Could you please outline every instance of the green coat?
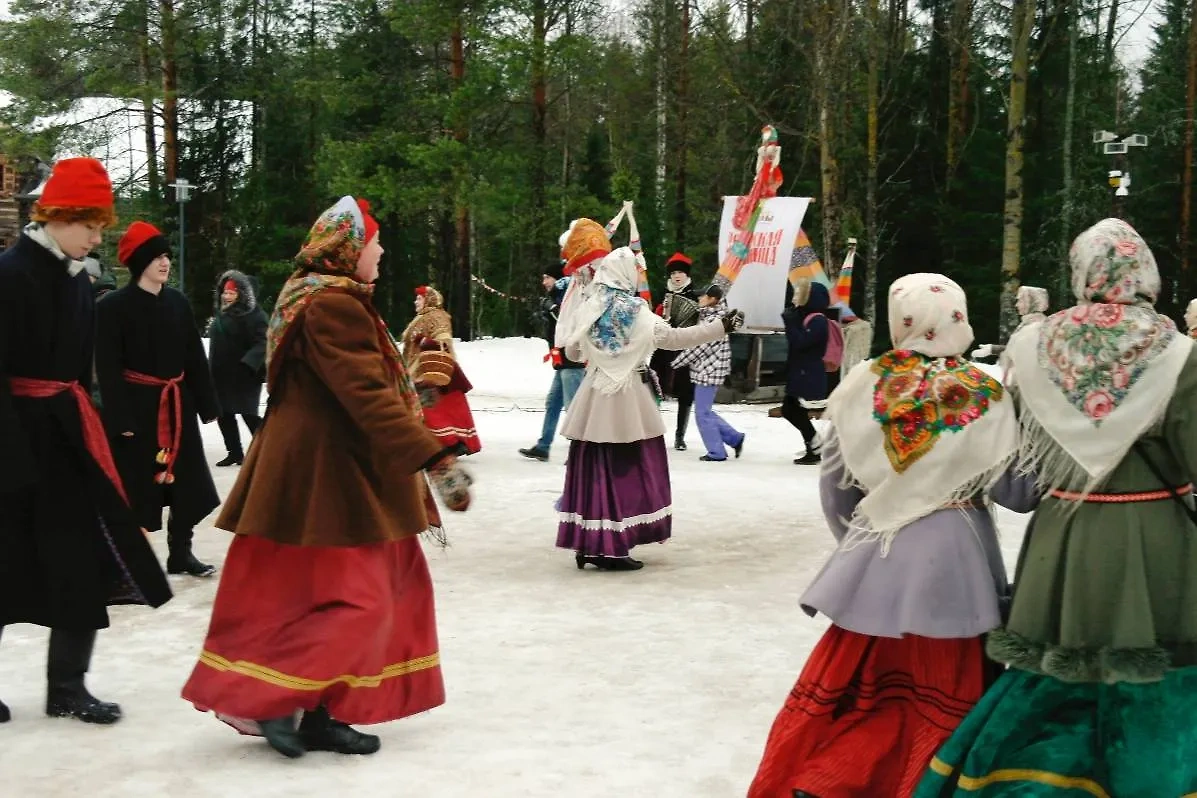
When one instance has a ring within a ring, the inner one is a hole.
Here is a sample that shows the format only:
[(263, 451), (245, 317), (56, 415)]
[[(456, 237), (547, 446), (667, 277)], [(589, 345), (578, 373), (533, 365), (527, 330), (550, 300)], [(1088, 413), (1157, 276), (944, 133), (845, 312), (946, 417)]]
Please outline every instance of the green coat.
[[(1022, 670), (1048, 675), (1066, 682), (1157, 682), (1171, 669), (1197, 665), (1197, 528), (1175, 499), (1119, 504), (1084, 503), (1066, 513), (1066, 503), (1049, 496), (1044, 498), (1027, 529), (1016, 572), (1015, 593), (1007, 627), (990, 634), (989, 656)], [(1197, 347), (1180, 376), (1162, 424), (1141, 439), (1150, 457), (1175, 487), (1189, 484), (1197, 473)], [(1132, 449), (1098, 492), (1113, 493), (1156, 491), (1164, 488), (1137, 451)]]

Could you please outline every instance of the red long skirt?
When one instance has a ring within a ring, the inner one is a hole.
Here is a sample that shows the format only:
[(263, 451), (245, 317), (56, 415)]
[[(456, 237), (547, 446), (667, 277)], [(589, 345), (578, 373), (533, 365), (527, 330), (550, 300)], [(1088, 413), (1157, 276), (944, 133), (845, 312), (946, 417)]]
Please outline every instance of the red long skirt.
[(445, 447), (452, 447), (461, 443), (470, 455), (481, 451), (481, 445), (469, 405), (465, 393), (457, 389), (451, 389), (441, 393), (437, 403), (424, 409), (425, 424), (432, 433), (437, 436)]
[(257, 537), (236, 536), (226, 559), (203, 652), (181, 695), (202, 711), (212, 711), (243, 733), (257, 734), (256, 721), (285, 717), (323, 705), (335, 719), (351, 724), (374, 724), (402, 718), (442, 705), (445, 697), (439, 655), (432, 584), (418, 538), (354, 547), (308, 547), (283, 545)]
[(875, 638), (831, 627), (818, 643), (772, 727), (761, 764), (748, 793), (749, 798), (791, 798), (795, 789), (823, 798), (910, 798), (929, 765), (933, 756), (984, 693), (987, 672), (981, 639)]

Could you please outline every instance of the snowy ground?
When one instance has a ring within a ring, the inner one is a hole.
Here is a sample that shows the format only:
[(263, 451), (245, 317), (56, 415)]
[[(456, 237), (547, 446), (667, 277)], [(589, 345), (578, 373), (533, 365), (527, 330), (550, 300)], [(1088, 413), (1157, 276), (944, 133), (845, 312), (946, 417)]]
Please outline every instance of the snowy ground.
[[(817, 505), (816, 470), (790, 464), (801, 438), (784, 420), (767, 418), (765, 406), (722, 406), (720, 412), (749, 436), (741, 461), (700, 463), (701, 443), (692, 424), (687, 453), (670, 452), (675, 514), (673, 541), (635, 551), (647, 566), (636, 573), (577, 572), (569, 553), (554, 548), (556, 520), (551, 506), (562, 484), (566, 443), (559, 439), (547, 464), (524, 460), (515, 450), (537, 440), (550, 373), (539, 340), (511, 339), (464, 345), (460, 354), (476, 389), (470, 396), (485, 450), (467, 462), (477, 481), (473, 510), (449, 517), (452, 548), (428, 553), (437, 590), (441, 651), (448, 695), (447, 705), (420, 716), (373, 728), (384, 740), (381, 754), (361, 759), (318, 754), (287, 762), (256, 738), (244, 738), (178, 698), (203, 640), (216, 582), (170, 577), (177, 597), (162, 609), (115, 608), (112, 628), (101, 633), (89, 682), (97, 696), (122, 703), (126, 718), (114, 727), (99, 728), (43, 716), (45, 630), (22, 625), (6, 630), (0, 649), (0, 696), (13, 708), (14, 720), (0, 729), (0, 795), (21, 798), (72, 796), (107, 798), (352, 795), (367, 798), (421, 794), (427, 798), (607, 798), (729, 798), (745, 794), (771, 722), (826, 621), (809, 619), (797, 609), (797, 597), (833, 548)], [(197, 531), (197, 554), (220, 565), (230, 537), (208, 525)], [(1013, 564), (1024, 519), (1003, 512), (1003, 546)], [(204, 428), (210, 461), (223, 457), (218, 431)], [(222, 493), (231, 487), (234, 471), (219, 468), (216, 477)]]

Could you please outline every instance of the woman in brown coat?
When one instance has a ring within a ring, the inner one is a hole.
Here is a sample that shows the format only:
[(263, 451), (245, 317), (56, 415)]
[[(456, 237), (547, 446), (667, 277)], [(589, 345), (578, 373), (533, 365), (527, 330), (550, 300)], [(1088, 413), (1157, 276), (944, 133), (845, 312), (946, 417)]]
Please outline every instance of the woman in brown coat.
[(298, 269), (283, 288), (270, 323), (267, 357), (269, 403), (266, 418), (216, 526), (234, 532), (203, 652), (182, 695), (202, 711), (211, 711), (243, 733), (264, 736), (273, 748), (291, 758), (313, 750), (363, 754), (377, 752), (380, 740), (345, 725), (386, 722), (443, 704), (432, 586), (417, 536), (429, 529), (439, 535), (439, 519), (425, 472), (450, 510), (465, 510), (469, 504), (469, 481), (448, 451), (422, 424), (419, 399), (371, 298), (382, 250), (367, 204), (345, 197), (319, 218), (297, 258)]

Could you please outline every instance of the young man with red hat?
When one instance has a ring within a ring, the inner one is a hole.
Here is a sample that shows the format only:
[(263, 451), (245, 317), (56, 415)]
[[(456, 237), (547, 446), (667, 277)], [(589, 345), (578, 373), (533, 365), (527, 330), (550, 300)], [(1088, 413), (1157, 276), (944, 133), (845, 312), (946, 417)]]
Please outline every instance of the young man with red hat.
[(162, 509), (169, 506), (167, 573), (211, 577), (216, 568), (198, 560), (192, 552), (193, 527), (221, 503), (203, 449), (197, 416), (209, 424), (221, 415), (208, 363), (188, 301), (182, 293), (166, 286), (171, 268), (169, 244), (155, 226), (139, 221), (132, 223), (118, 244), (118, 258), (130, 271), (131, 283), (106, 297), (97, 307), (96, 367), (102, 393), (104, 419), (120, 471), (142, 527), (156, 532), (162, 528)]
[[(698, 322), (698, 300), (700, 292), (693, 285), (691, 279), (692, 259), (678, 251), (667, 260), (665, 267), (668, 276), (665, 299), (657, 308), (656, 313), (664, 318), (675, 328), (692, 326)], [(686, 451), (685, 435), (695, 394), (688, 367), (672, 368), (674, 353), (659, 349), (652, 357), (651, 366), (657, 373), (663, 392), (675, 398), (678, 404), (675, 450)]]
[[(115, 222), (112, 185), (99, 160), (75, 157), (57, 163), (17, 244), (0, 254), (0, 626), (25, 622), (50, 628), (46, 714), (74, 718), (90, 723), (109, 724), (121, 719), (120, 706), (94, 698), (84, 686), (97, 630), (109, 626), (107, 607), (116, 604), (146, 604), (157, 607), (172, 597), (164, 574), (129, 505), (129, 498), (89, 395), (92, 379), (95, 307), (84, 259), (100, 242), (103, 230)], [(0, 723), (10, 719), (9, 709), (0, 702)]]

